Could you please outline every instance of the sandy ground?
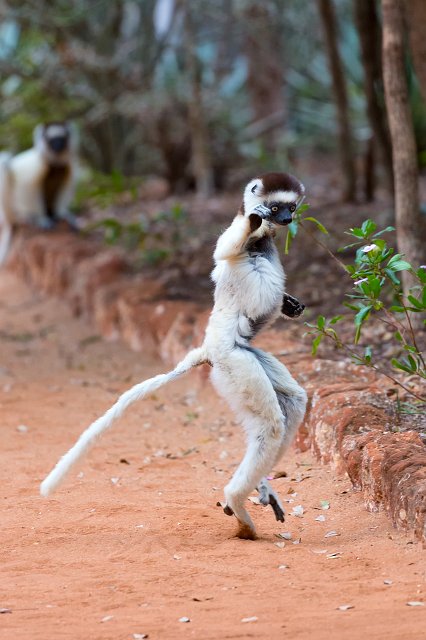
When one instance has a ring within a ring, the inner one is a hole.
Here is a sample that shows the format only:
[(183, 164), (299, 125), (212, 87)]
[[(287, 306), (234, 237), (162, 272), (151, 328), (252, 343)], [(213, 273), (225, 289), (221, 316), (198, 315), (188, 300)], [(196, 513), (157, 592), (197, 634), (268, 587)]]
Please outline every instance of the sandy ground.
[[(215, 505), (242, 452), (242, 436), (227, 408), (196, 373), (132, 408), (111, 433), (107, 434), (51, 500), (38, 496), (38, 483), (91, 420), (111, 405), (117, 394), (135, 382), (164, 369), (162, 363), (149, 361), (119, 345), (101, 342), (85, 321), (72, 319), (63, 302), (43, 299), (9, 275), (0, 275), (0, 383), (2, 515), (0, 593), (0, 638), (96, 640), (153, 639), (194, 638), (198, 640), (254, 638), (265, 639), (414, 640), (426, 638), (426, 606), (406, 606), (409, 601), (426, 601), (426, 554), (412, 539), (394, 531), (383, 513), (367, 514), (358, 493), (352, 492), (348, 479), (336, 479), (329, 469), (320, 467), (310, 454), (291, 454), (279, 465), (289, 476), (272, 481), (286, 500), (288, 515), (284, 525), (275, 522), (271, 511), (254, 504), (249, 506), (261, 537), (256, 541), (243, 541), (233, 537), (237, 525)], [(298, 504), (305, 508), (302, 518), (290, 514)], [(291, 532), (292, 541), (276, 537), (281, 532)], [(329, 509), (321, 509), (321, 501), (329, 502)], [(332, 530), (339, 535), (325, 537)]]

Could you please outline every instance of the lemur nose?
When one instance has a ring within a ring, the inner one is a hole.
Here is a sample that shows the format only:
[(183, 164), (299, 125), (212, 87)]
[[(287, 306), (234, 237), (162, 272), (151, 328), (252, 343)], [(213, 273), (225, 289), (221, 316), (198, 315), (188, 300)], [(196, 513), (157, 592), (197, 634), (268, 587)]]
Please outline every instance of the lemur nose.
[(280, 212), (274, 218), (274, 220), (277, 224), (284, 225), (290, 224), (292, 221), (292, 215), (288, 210), (284, 210)]

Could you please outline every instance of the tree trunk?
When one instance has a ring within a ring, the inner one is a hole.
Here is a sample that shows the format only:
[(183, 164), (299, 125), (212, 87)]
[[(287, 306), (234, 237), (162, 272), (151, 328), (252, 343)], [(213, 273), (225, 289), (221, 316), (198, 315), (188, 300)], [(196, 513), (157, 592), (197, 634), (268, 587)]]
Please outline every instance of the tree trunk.
[(253, 124), (258, 131), (257, 136), (261, 141), (265, 151), (272, 156), (277, 150), (277, 141), (282, 133), (285, 121), (284, 80), (284, 71), (280, 56), (282, 31), (279, 27), (273, 3), (268, 0), (261, 2), (254, 0), (247, 0), (243, 3), (244, 35), (244, 50), (248, 65), (247, 87), (253, 114)]
[(354, 201), (356, 197), (356, 171), (354, 157), (354, 146), (350, 123), (348, 98), (343, 66), (340, 58), (337, 41), (337, 23), (332, 0), (317, 0), (320, 15), (324, 31), (325, 41), (333, 87), (333, 91), (336, 104), (339, 132), (339, 148), (343, 171), (344, 185), (342, 194), (344, 201)]
[[(401, 0), (382, 0), (383, 26), (383, 66), (385, 95), (388, 113), (393, 153), (393, 166), (395, 182), (395, 212), (398, 249), (414, 267), (418, 267), (424, 260), (424, 244), (422, 240), (418, 185), (418, 173), (416, 145), (408, 96), (408, 91), (404, 58), (405, 54), (404, 45), (403, 9)], [(405, 293), (411, 282), (410, 274), (402, 271)]]
[(364, 75), (364, 84), (367, 106), (367, 113), (374, 140), (378, 149), (380, 159), (385, 170), (388, 187), (393, 194), (393, 181), (392, 150), (388, 127), (386, 110), (383, 99), (383, 88), (381, 42), (381, 28), (377, 13), (376, 0), (353, 0), (355, 18), (360, 44)]
[(214, 187), (213, 173), (207, 127), (204, 115), (202, 96), (202, 85), (200, 64), (196, 54), (195, 30), (190, 0), (185, 0), (185, 25), (186, 47), (186, 60), (190, 90), (190, 97), (188, 103), (191, 144), (191, 164), (195, 179), (197, 195), (206, 199), (212, 194)]
[(409, 38), (411, 51), (415, 70), (419, 83), (423, 99), (426, 103), (426, 0), (404, 0), (405, 11), (409, 32)]

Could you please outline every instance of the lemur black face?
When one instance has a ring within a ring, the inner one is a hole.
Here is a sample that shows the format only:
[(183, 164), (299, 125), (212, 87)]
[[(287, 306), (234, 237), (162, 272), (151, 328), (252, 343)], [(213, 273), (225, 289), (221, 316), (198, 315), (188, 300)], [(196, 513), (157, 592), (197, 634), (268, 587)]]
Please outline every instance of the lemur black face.
[(46, 126), (44, 136), (49, 150), (56, 154), (60, 154), (67, 150), (69, 141), (69, 136), (68, 129), (64, 125), (58, 124), (52, 124)]
[(66, 150), (68, 143), (68, 137), (65, 135), (61, 136), (55, 136), (47, 140), (50, 150), (56, 153), (61, 153)]
[(271, 202), (268, 206), (272, 215), (270, 217), (273, 222), (280, 225), (286, 225), (292, 222), (292, 215), (296, 209), (296, 204), (294, 203)]

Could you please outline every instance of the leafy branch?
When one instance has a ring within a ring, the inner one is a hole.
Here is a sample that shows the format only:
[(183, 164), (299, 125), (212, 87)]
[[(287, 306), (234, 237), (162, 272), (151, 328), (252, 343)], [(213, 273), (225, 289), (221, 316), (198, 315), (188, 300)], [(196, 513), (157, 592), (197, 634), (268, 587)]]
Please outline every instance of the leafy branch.
[[(350, 300), (343, 303), (351, 313), (355, 331), (352, 345), (348, 344), (338, 332), (336, 326), (345, 316), (336, 316), (328, 320), (323, 316), (318, 316), (316, 324), (306, 323), (310, 330), (308, 333), (313, 335), (312, 352), (314, 356), (323, 338), (331, 339), (338, 349), (342, 349), (350, 355), (354, 363), (371, 368), (389, 379), (422, 402), (426, 402), (426, 398), (411, 389), (391, 374), (392, 368), (411, 376), (426, 380), (425, 358), (419, 346), (419, 341), (411, 319), (411, 314), (417, 314), (426, 312), (426, 265), (421, 266), (416, 269), (398, 253), (388, 246), (382, 235), (395, 229), (389, 226), (377, 232), (377, 223), (369, 219), (364, 221), (360, 227), (352, 228), (345, 232), (355, 241), (338, 250), (338, 254), (356, 246), (356, 254), (353, 264), (345, 264), (308, 226), (313, 224), (323, 235), (330, 235), (322, 223), (312, 216), (303, 216), (309, 206), (305, 205), (296, 212), (295, 218), (289, 226), (285, 246), (285, 254), (289, 251), (292, 243), (300, 227), (306, 233), (334, 259), (352, 281), (351, 290), (344, 295)], [(364, 325), (374, 318), (385, 324), (392, 330), (395, 346), (400, 348), (400, 355), (380, 364), (373, 357), (372, 345), (367, 346), (363, 353), (357, 350)], [(412, 274), (414, 283), (405, 298), (398, 275), (402, 271), (408, 271)]]

